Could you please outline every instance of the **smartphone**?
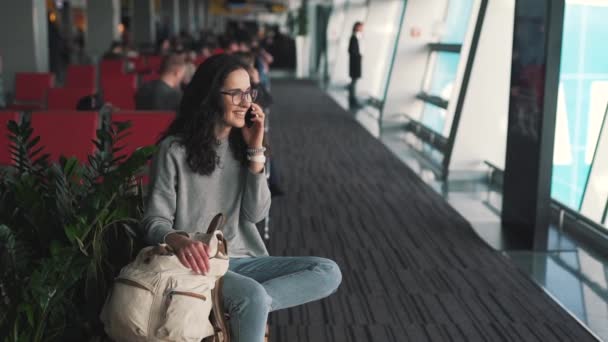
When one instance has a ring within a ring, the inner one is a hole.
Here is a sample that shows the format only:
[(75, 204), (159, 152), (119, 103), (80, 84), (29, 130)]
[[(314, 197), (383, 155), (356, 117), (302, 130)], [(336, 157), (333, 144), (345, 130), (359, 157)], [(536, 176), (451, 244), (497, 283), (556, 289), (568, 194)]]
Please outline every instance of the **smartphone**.
[(253, 117), (252, 109), (253, 111), (253, 107), (250, 107), (246, 113), (245, 116), (245, 121), (246, 127), (250, 128), (253, 126), (254, 122), (252, 121), (254, 116)]

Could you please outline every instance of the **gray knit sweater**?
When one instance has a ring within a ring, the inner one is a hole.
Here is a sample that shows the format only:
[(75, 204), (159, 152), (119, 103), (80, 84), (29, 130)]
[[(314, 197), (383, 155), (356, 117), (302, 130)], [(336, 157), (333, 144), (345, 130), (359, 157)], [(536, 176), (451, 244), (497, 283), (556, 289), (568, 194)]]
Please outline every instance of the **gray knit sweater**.
[(245, 257), (269, 255), (255, 225), (268, 214), (271, 202), (270, 193), (264, 173), (254, 174), (233, 157), (227, 138), (221, 142), (216, 151), (220, 161), (214, 172), (208, 176), (197, 174), (187, 165), (185, 148), (172, 136), (162, 141), (152, 164), (151, 181), (142, 226), (145, 238), (149, 244), (163, 243), (167, 234), (177, 231), (188, 232), (205, 232), (216, 213), (225, 213), (227, 221), (222, 230), (228, 243), (229, 257)]

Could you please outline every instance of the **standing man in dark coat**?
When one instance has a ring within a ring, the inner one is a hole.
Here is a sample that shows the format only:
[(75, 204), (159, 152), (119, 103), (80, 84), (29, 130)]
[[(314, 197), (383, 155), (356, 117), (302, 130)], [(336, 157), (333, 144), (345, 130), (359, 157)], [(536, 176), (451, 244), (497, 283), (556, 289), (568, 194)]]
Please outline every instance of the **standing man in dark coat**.
[(363, 23), (359, 22), (356, 22), (353, 27), (348, 49), (349, 57), (349, 75), (351, 79), (351, 83), (349, 86), (349, 107), (361, 107), (356, 98), (356, 83), (359, 78), (361, 78), (361, 64), (362, 54), (360, 48), (360, 40), (362, 35), (363, 27)]

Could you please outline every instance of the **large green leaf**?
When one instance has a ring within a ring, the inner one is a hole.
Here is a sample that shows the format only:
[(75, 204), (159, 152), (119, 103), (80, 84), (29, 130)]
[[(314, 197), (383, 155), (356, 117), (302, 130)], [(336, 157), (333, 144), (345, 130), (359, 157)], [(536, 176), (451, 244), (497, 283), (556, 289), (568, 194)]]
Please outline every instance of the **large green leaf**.
[(27, 148), (30, 149), (32, 148), (39, 143), (40, 139), (40, 136), (37, 136), (26, 144)]
[(72, 157), (67, 161), (65, 166), (64, 167), (64, 171), (66, 175), (72, 174), (73, 172), (82, 170), (81, 169), (80, 163), (79, 161), (76, 157)]
[(10, 133), (14, 134), (12, 135), (17, 135), (19, 132), (19, 126), (16, 121), (12, 120), (11, 120), (7, 123), (7, 127)]

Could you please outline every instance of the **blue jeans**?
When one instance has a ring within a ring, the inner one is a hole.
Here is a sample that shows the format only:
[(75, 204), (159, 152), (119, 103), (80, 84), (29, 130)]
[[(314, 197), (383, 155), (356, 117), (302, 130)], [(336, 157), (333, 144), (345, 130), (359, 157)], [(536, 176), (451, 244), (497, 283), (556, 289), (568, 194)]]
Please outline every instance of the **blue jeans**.
[(246, 341), (250, 342), (263, 341), (269, 312), (299, 305), (324, 298), (336, 292), (343, 277), (337, 264), (331, 260), (318, 257), (280, 257), (266, 256), (251, 258), (239, 258), (231, 259), (229, 270), (224, 277), (223, 292), (225, 309), (230, 315), (229, 322), (232, 340), (236, 342)]

